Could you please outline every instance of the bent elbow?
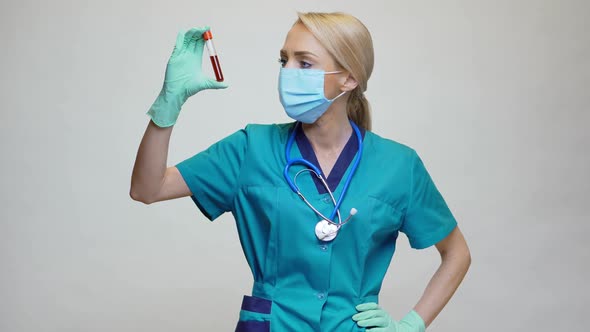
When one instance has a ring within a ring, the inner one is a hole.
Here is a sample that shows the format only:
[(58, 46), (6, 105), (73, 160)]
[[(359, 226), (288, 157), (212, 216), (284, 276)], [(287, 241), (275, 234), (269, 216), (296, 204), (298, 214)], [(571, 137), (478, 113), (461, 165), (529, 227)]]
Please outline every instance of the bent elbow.
[(469, 248), (465, 247), (464, 250), (462, 250), (454, 255), (454, 259), (459, 263), (462, 269), (466, 273), (469, 269), (472, 261), (472, 257)]
[(136, 201), (149, 205), (155, 202), (155, 200), (149, 196), (139, 191), (133, 187), (131, 187), (129, 192), (130, 198)]
[(471, 265), (472, 259), (471, 253), (465, 242), (464, 245), (457, 245), (450, 248), (446, 248), (440, 252), (441, 258), (443, 262), (454, 262), (454, 264), (459, 264), (466, 272)]

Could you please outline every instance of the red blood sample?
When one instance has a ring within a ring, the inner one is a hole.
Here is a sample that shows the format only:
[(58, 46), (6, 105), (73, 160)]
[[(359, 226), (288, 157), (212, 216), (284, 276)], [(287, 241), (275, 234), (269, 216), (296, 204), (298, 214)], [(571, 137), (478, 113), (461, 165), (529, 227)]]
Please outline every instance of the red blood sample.
[(215, 74), (216, 80), (219, 82), (223, 82), (224, 80), (223, 74), (220, 66), (218, 56), (216, 55), (212, 56), (210, 56), (211, 63)]

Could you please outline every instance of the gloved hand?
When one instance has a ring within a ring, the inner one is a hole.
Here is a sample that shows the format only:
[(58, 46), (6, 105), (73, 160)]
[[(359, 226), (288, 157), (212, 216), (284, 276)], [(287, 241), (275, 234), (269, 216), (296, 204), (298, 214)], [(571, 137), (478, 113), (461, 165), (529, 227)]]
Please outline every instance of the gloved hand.
[(356, 321), (358, 326), (367, 328), (366, 331), (373, 332), (425, 332), (425, 324), (422, 318), (413, 310), (406, 315), (402, 320), (398, 322), (392, 319), (390, 315), (376, 304), (371, 302), (358, 305), (356, 308), (359, 312), (351, 318)]
[(154, 123), (160, 127), (168, 127), (175, 124), (182, 106), (188, 98), (200, 91), (206, 89), (217, 89), (226, 88), (227, 84), (215, 80), (204, 75), (202, 71), (202, 62), (203, 48), (205, 43), (202, 36), (204, 32), (208, 31), (209, 27), (206, 26), (202, 28), (193, 28), (185, 33), (181, 31), (178, 33), (175, 46), (167, 64), (163, 86), (157, 98), (147, 113), (151, 118)]

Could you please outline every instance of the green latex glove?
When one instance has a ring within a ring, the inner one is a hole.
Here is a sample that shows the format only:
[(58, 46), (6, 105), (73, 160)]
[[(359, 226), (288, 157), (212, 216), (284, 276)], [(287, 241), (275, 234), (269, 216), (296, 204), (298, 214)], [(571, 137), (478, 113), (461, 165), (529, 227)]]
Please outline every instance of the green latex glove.
[(167, 64), (164, 82), (161, 91), (153, 104), (147, 113), (151, 118), (154, 123), (160, 127), (168, 127), (175, 124), (180, 112), (182, 106), (186, 101), (190, 97), (202, 90), (209, 89), (217, 89), (226, 88), (227, 84), (205, 76), (202, 71), (202, 61), (203, 49), (205, 42), (202, 36), (204, 32), (210, 29), (206, 26), (202, 28), (193, 28), (185, 33), (181, 31), (178, 33), (175, 46)]
[(398, 321), (393, 320), (390, 315), (376, 304), (371, 302), (358, 305), (356, 308), (359, 312), (352, 317), (359, 327), (365, 327), (366, 331), (373, 332), (425, 332), (425, 324), (421, 317), (413, 310), (406, 315), (402, 320)]

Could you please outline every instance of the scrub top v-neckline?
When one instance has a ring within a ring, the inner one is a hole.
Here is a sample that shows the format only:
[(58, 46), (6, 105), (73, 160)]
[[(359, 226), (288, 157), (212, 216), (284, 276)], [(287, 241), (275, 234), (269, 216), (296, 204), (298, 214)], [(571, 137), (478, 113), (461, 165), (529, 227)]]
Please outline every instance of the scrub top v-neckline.
[[(326, 181), (331, 191), (335, 192), (343, 177), (354, 158), (359, 148), (357, 138), (354, 129), (348, 141), (340, 153)], [(319, 164), (317, 157), (309, 140), (306, 136), (301, 126), (296, 126), (295, 140), (302, 157), (310, 162), (324, 172)], [(312, 176), (313, 181), (319, 194), (325, 194), (328, 192), (320, 180), (316, 177)], [(363, 140), (365, 135), (365, 130), (359, 127)]]

